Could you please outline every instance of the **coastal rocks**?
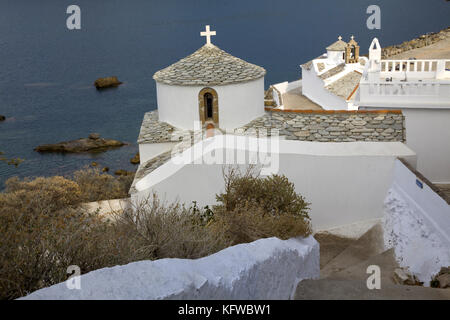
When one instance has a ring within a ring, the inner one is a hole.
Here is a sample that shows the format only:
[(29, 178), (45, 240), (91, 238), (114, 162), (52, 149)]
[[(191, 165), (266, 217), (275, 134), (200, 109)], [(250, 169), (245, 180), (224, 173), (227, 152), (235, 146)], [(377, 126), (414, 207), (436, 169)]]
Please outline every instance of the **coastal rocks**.
[(131, 176), (135, 174), (135, 172), (128, 171), (121, 169), (114, 171), (115, 176), (116, 175), (121, 176)]
[(422, 35), (418, 38), (403, 42), (402, 44), (390, 46), (382, 49), (382, 58), (385, 59), (390, 57), (410, 50), (427, 46), (449, 37), (450, 37), (450, 27), (445, 29), (444, 29), (439, 32)]
[(140, 156), (139, 152), (137, 152), (134, 157), (130, 160), (130, 163), (135, 164), (139, 164), (140, 162)]
[(126, 144), (117, 140), (100, 138), (100, 134), (92, 134), (87, 138), (82, 138), (75, 140), (67, 141), (54, 144), (48, 144), (40, 145), (33, 150), (40, 152), (72, 153), (91, 152), (97, 152), (104, 151), (111, 148), (118, 148)]
[(4, 121), (6, 118), (4, 115), (0, 115), (0, 121)]
[(114, 76), (110, 77), (98, 78), (94, 83), (95, 87), (98, 89), (113, 87), (117, 87), (119, 85), (123, 83), (121, 82), (120, 82), (116, 76)]

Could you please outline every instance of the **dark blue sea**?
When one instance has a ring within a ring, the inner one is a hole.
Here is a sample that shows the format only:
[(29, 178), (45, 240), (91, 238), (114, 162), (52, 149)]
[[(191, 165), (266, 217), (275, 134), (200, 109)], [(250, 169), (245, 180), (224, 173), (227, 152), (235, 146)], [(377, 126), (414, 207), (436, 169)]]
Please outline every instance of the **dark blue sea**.
[[(95, 161), (114, 170), (119, 169), (133, 170), (129, 160), (137, 150), (136, 140), (144, 113), (156, 108), (155, 84), (152, 78), (154, 72), (188, 55), (204, 44), (204, 38), (198, 35), (208, 23), (217, 33), (212, 42), (229, 53), (267, 69), (266, 87), (273, 83), (298, 79), (300, 75), (299, 65), (317, 56), (341, 34), (346, 41), (353, 34), (361, 47), (362, 53), (366, 53), (372, 37), (377, 36), (383, 46), (400, 43), (425, 33), (441, 30), (449, 25), (450, 3), (443, 0), (262, 0), (218, 1), (214, 0), (38, 0), (0, 0), (0, 113), (8, 118), (0, 124), (0, 150), (10, 157), (19, 157), (26, 160), (17, 168), (0, 163), (0, 190), (8, 177), (68, 174)], [(129, 146), (98, 154), (40, 154), (32, 150), (36, 145), (86, 137), (91, 132), (98, 132), (104, 137), (130, 142)], [(81, 7), (81, 30), (68, 30), (66, 26), (66, 9), (71, 3)], [(124, 84), (115, 89), (97, 91), (92, 84), (97, 77), (116, 75)], [(381, 30), (368, 30), (366, 9), (372, 3), (381, 7)]]

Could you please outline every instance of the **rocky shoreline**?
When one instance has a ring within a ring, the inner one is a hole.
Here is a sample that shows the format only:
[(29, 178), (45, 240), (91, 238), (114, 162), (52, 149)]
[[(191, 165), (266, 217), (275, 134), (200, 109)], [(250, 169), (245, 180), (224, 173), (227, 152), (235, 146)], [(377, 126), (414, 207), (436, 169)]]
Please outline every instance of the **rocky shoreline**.
[(107, 150), (107, 149), (120, 147), (125, 145), (125, 143), (117, 140), (101, 138), (99, 134), (95, 133), (91, 133), (88, 138), (82, 138), (75, 140), (61, 142), (54, 144), (48, 144), (40, 145), (33, 150), (40, 152), (72, 153), (91, 152), (98, 152)]
[(382, 58), (385, 59), (390, 57), (410, 50), (424, 47), (440, 41), (450, 37), (450, 27), (446, 27), (448, 28), (442, 30), (438, 32), (434, 32), (422, 35), (417, 38), (408, 41), (404, 41), (403, 43), (382, 48)]

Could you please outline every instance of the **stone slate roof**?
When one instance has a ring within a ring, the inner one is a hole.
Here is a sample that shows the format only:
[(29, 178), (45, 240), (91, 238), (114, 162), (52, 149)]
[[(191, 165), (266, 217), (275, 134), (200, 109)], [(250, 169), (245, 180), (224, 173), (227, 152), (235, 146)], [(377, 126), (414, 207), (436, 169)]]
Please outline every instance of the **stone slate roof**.
[(155, 73), (153, 77), (156, 81), (171, 85), (178, 85), (189, 86), (199, 85), (203, 86), (222, 85), (251, 81), (263, 77), (266, 73), (265, 69), (235, 57), (227, 53), (214, 45), (205, 45), (187, 57), (182, 59), (166, 68)]
[(318, 57), (305, 63), (300, 66), (306, 69), (306, 70), (310, 70), (313, 64), (313, 61), (319, 59), (323, 59), (327, 58), (323, 55), (322, 55)]
[(347, 45), (347, 43), (341, 40), (338, 40), (326, 48), (326, 50), (331, 51), (344, 51)]
[(358, 85), (361, 79), (362, 74), (355, 71), (349, 73), (327, 86), (326, 89), (332, 93), (346, 100)]
[(345, 63), (342, 63), (320, 75), (319, 78), (321, 78), (323, 80), (327, 79), (341, 72), (345, 69)]
[(153, 143), (172, 142), (181, 141), (185, 134), (190, 134), (190, 131), (186, 130), (182, 130), (174, 127), (166, 122), (160, 122), (158, 116), (158, 110), (145, 113), (143, 121), (141, 126), (140, 133), (138, 139), (138, 143)]

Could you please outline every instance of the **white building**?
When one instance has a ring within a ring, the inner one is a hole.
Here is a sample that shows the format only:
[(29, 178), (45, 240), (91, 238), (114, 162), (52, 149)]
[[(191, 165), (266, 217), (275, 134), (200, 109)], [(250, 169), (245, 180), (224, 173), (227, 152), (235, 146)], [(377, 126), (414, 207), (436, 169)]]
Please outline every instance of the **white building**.
[(450, 70), (445, 68), (450, 64), (450, 60), (381, 60), (381, 47), (376, 37), (372, 42), (369, 51), (369, 60), (360, 82), (359, 89), (355, 98), (355, 104), (361, 109), (400, 109), (405, 116), (406, 142), (418, 155), (418, 161), (417, 166), (418, 170), (434, 183), (450, 183)]
[(206, 44), (187, 57), (155, 73), (153, 77), (156, 82), (158, 110), (145, 115), (139, 139), (139, 149), (142, 163), (172, 149), (177, 141), (173, 136), (174, 132), (192, 131), (196, 129), (207, 128), (214, 128), (222, 130), (231, 130), (242, 126), (264, 114), (264, 77), (266, 73), (265, 69), (235, 57), (227, 53), (211, 43), (210, 36), (217, 34), (206, 26), (206, 31), (200, 33), (207, 38)]
[(301, 65), (302, 73), (302, 94), (327, 110), (352, 110), (356, 109), (353, 104), (354, 94), (358, 87), (359, 83), (367, 58), (359, 56), (359, 46), (352, 36), (349, 43), (344, 42), (340, 36), (337, 41), (326, 48), (327, 52), (313, 60)]

